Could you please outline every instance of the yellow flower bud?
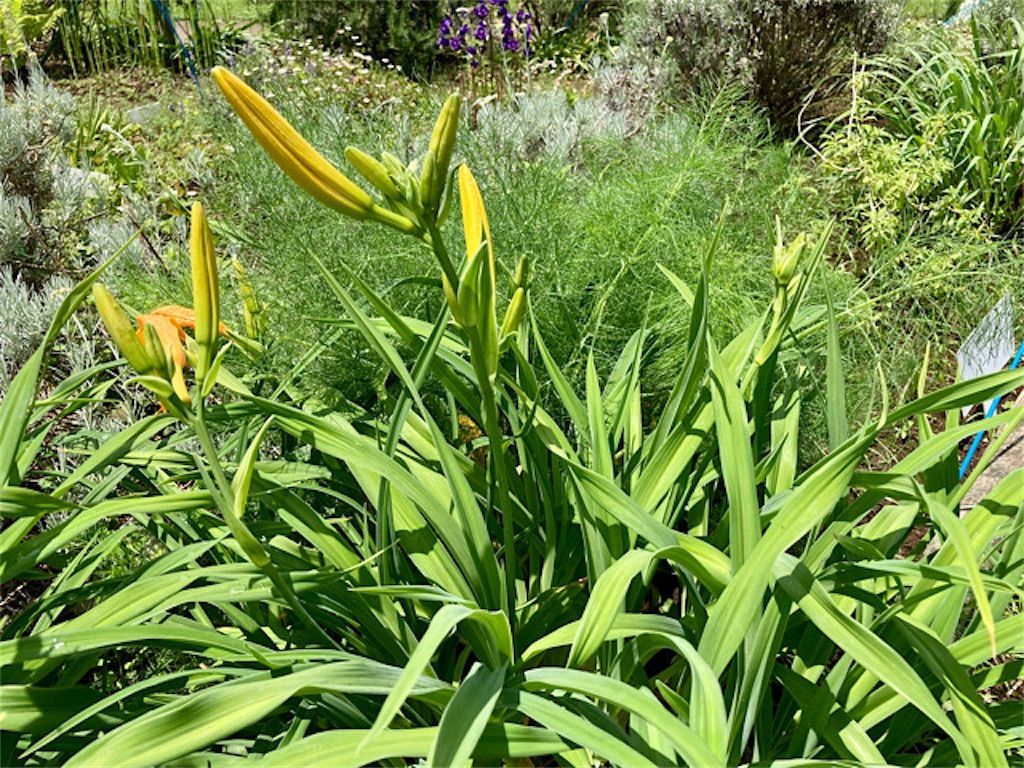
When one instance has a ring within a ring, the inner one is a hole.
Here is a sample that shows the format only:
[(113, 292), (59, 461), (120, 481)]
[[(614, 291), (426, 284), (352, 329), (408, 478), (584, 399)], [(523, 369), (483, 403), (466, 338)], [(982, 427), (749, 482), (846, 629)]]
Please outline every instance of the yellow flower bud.
[(507, 309), (505, 314), (499, 336), (502, 339), (517, 332), (521, 322), (526, 306), (526, 292), (524, 288), (518, 287), (515, 291)]
[(197, 202), (192, 206), (190, 241), (190, 253), (195, 321), (195, 339), (198, 349), (196, 360), (196, 378), (204, 381), (217, 351), (217, 342), (220, 325), (219, 314), (219, 278), (211, 231), (201, 203)]
[(157, 367), (154, 359), (149, 356), (137, 337), (136, 332), (129, 319), (107, 288), (99, 283), (95, 283), (92, 290), (94, 302), (104, 325), (121, 354), (135, 371), (144, 375), (151, 373)]
[(487, 244), (488, 258), (493, 261), (493, 254), (491, 247), (489, 225), (479, 188), (468, 166), (463, 165), (459, 167), (458, 175), (460, 199), (463, 217), (463, 222), (467, 259), (473, 259), (480, 250), (480, 246), (486, 236)]
[(459, 188), (467, 256), (466, 268), (458, 289), (458, 304), (466, 327), (475, 327), (481, 346), (479, 351), (489, 374), (493, 376), (497, 369), (498, 351), (498, 335), (495, 304), (495, 263), (488, 220), (479, 188), (467, 165), (459, 167)]
[(425, 209), (432, 212), (434, 209), (431, 202), (434, 198), (434, 193), (435, 189), (438, 185), (438, 168), (434, 151), (429, 149), (423, 158), (422, 168), (420, 176), (419, 186), (420, 200)]
[(447, 171), (452, 163), (452, 154), (455, 150), (455, 142), (459, 129), (459, 111), (462, 101), (458, 93), (454, 93), (445, 99), (433, 131), (430, 136), (430, 146), (427, 154), (433, 154), (433, 166), (430, 182), (430, 194), (423, 197), (423, 207), (436, 215), (444, 190), (444, 183), (447, 178)]
[(431, 212), (436, 212), (444, 189), (444, 182), (447, 177), (457, 135), (458, 122), (461, 99), (457, 93), (453, 93), (446, 99), (433, 130), (428, 150), (434, 154), (436, 181), (431, 190), (431, 194), (429, 198), (424, 199), (424, 204)]
[(214, 80), (232, 107), (267, 153), (293, 181), (322, 203), (355, 219), (366, 219), (374, 206), (371, 197), (319, 154), (270, 104), (242, 80), (223, 67), (213, 67), (212, 74)]
[(346, 160), (371, 184), (389, 199), (399, 199), (401, 196), (390, 176), (388, 169), (379, 161), (358, 149), (350, 146), (345, 151)]

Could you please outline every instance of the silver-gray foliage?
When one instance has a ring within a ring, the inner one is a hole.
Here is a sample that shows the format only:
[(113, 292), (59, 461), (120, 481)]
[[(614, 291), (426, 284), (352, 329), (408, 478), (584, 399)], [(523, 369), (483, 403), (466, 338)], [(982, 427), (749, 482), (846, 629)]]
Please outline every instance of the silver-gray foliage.
[(525, 160), (535, 159), (542, 156), (564, 162), (575, 161), (585, 141), (607, 138), (623, 138), (627, 132), (627, 120), (624, 112), (616, 110), (603, 99), (596, 97), (582, 97), (571, 103), (565, 92), (557, 88), (519, 95), (507, 105), (496, 101), (482, 105), (478, 114), (479, 141), (491, 151)]
[(82, 266), (81, 259), (88, 251), (80, 237), (84, 222), (104, 206), (106, 191), (101, 176), (73, 167), (63, 149), (75, 132), (74, 99), (53, 87), (37, 67), (32, 67), (26, 80), (17, 82), (0, 104), (0, 263), (10, 263), (27, 283), (39, 282), (55, 271), (68, 272)]
[(48, 280), (41, 286), (31, 286), (22, 281), (10, 265), (0, 265), (0, 392), (4, 391), (11, 378), (41, 342), (51, 319), (72, 284), (67, 278), (56, 276)]
[[(104, 256), (113, 253), (131, 237), (134, 230), (111, 204), (112, 182), (106, 175), (73, 165), (64, 150), (76, 131), (74, 98), (52, 86), (37, 66), (31, 66), (26, 80), (15, 83), (0, 101), (0, 397), (21, 365), (39, 345), (60, 302), (77, 280)], [(88, 368), (110, 354), (103, 350), (102, 334), (71, 324), (65, 327), (53, 350), (50, 366), (64, 374)]]

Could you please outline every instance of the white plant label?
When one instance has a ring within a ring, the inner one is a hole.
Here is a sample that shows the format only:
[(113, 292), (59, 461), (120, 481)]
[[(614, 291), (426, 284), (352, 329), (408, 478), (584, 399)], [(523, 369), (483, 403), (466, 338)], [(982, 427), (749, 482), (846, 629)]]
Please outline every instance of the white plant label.
[[(1013, 330), (1013, 306), (1010, 295), (1006, 293), (993, 307), (966, 339), (957, 354), (961, 380), (966, 381), (987, 374), (1002, 370), (1013, 356), (1016, 346)], [(970, 409), (970, 405), (961, 409), (964, 416)], [(983, 405), (986, 413), (992, 400)]]

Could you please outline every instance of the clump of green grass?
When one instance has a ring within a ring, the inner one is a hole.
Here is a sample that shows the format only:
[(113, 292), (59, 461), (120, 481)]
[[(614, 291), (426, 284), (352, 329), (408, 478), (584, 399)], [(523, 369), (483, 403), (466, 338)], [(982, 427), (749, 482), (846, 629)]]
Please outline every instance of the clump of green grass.
[[(972, 22), (968, 41), (946, 30), (937, 31), (876, 62), (869, 94), (873, 111), (895, 138), (918, 141), (935, 140), (951, 165), (945, 175), (945, 188), (956, 190), (965, 205), (976, 205), (984, 211), (993, 230), (999, 233), (1014, 233), (1024, 226), (1024, 22), (1016, 20), (988, 30)], [(937, 138), (930, 137), (936, 124), (943, 128)]]
[(889, 382), (906, 381), (926, 344), (932, 344), (936, 373), (943, 381), (957, 377), (955, 351), (996, 299), (1009, 292), (1018, 308), (1024, 308), (1024, 256), (1019, 235), (1024, 215), (1024, 178), (1022, 174), (1024, 79), (1024, 28), (1012, 23), (999, 28), (971, 24), (969, 28), (931, 30), (883, 57), (869, 62), (853, 82), (858, 95), (851, 110), (823, 135), (816, 176), (842, 228), (836, 247), (836, 262), (857, 278), (869, 303), (860, 342), (850, 346), (849, 361), (863, 371), (879, 362)]

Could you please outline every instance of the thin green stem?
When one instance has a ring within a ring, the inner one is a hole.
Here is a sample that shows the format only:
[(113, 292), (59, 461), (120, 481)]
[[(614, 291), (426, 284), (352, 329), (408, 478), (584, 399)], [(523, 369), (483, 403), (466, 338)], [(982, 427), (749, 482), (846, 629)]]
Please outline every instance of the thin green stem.
[[(469, 340), (471, 363), (477, 376), (483, 407), (484, 430), (490, 446), (489, 461), (494, 492), (492, 500), (492, 509), (500, 515), (502, 522), (506, 585), (507, 612), (514, 642), (515, 638), (515, 604), (516, 562), (507, 470), (504, 461), (504, 440), (493, 382), (486, 363), (487, 358), (479, 335), (475, 329), (466, 329)], [(450, 285), (455, 289), (459, 284), (459, 275), (448, 253), (436, 223), (431, 221), (427, 225), (429, 243)]]
[(507, 613), (512, 634), (514, 647), (516, 634), (515, 607), (516, 596), (515, 587), (517, 572), (507, 469), (504, 460), (504, 438), (493, 383), (487, 370), (485, 359), (478, 334), (474, 330), (469, 332), (471, 361), (478, 379), (483, 406), (484, 430), (489, 442), (489, 453), (488, 457), (494, 491), (491, 507), (501, 516), (502, 526), (506, 588)]

